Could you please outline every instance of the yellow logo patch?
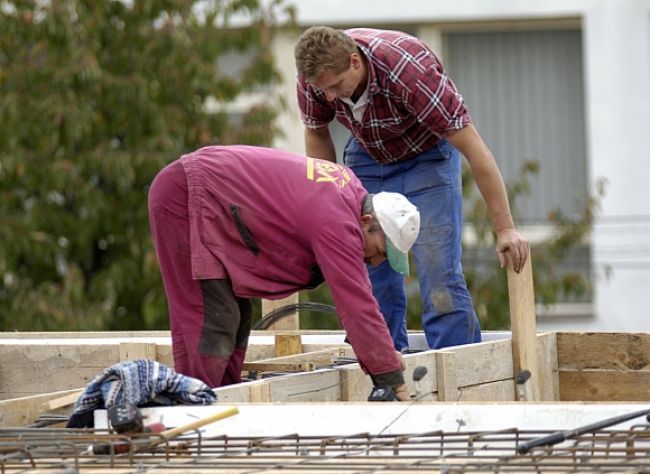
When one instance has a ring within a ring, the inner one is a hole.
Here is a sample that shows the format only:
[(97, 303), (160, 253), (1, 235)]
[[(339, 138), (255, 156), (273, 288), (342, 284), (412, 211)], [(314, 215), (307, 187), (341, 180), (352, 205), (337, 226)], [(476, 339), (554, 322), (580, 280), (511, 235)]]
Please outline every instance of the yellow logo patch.
[(349, 171), (344, 167), (338, 164), (332, 162), (311, 158), (307, 158), (307, 179), (320, 183), (322, 182), (333, 183), (341, 188), (345, 187), (351, 179)]

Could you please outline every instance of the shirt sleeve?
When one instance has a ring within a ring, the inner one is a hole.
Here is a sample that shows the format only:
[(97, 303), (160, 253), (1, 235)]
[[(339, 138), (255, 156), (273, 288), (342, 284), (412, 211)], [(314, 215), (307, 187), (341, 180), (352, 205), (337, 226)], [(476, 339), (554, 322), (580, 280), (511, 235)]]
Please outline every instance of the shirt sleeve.
[(464, 128), (472, 121), (461, 95), (436, 56), (424, 43), (417, 39), (400, 43), (402, 49), (401, 58), (395, 66), (400, 68), (399, 80), (393, 82), (405, 106), (417, 119), (421, 123), (427, 126), (438, 135), (444, 135), (452, 131)]
[(359, 226), (349, 220), (343, 223), (331, 222), (318, 228), (312, 243), (316, 258), (325, 279), (329, 285), (336, 308), (339, 319), (362, 366), (372, 375), (383, 375), (393, 380), (396, 375), (403, 384), (400, 362), (395, 351), (390, 334), (372, 292), (369, 277), (363, 258), (363, 238)]
[(306, 82), (299, 75), (297, 78), (297, 100), (300, 112), (301, 120), (306, 127), (312, 129), (318, 129), (326, 126), (335, 118), (335, 109), (329, 105), (323, 95)]

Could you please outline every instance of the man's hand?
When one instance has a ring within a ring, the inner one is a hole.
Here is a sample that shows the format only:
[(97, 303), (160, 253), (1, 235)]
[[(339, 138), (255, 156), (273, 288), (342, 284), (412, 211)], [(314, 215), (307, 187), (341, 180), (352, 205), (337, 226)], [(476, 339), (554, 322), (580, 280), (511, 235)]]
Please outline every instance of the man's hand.
[(497, 239), (496, 252), (502, 269), (507, 265), (505, 252), (509, 251), (512, 259), (514, 272), (520, 273), (527, 260), (530, 250), (530, 245), (528, 241), (520, 232), (513, 228), (509, 228), (501, 231), (497, 234)]
[[(395, 394), (400, 401), (410, 401), (411, 399), (410, 394), (406, 385), (407, 384), (402, 384), (397, 386), (392, 387)], [(401, 352), (396, 351), (400, 364), (402, 371), (406, 371), (406, 366)]]
[(411, 401), (411, 399), (410, 394), (406, 385), (407, 384), (402, 384), (392, 388), (399, 401)]

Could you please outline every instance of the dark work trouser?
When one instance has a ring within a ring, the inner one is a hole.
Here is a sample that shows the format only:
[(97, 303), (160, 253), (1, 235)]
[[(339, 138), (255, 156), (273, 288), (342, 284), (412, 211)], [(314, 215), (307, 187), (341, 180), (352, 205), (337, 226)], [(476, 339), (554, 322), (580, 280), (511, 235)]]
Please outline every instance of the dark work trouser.
[(149, 217), (153, 240), (156, 250), (168, 303), (172, 340), (174, 367), (177, 372), (200, 379), (213, 388), (239, 382), (251, 327), (251, 305), (248, 299), (235, 297), (229, 279), (194, 280), (191, 271), (190, 245), (186, 179), (181, 163), (175, 162), (161, 171), (152, 184), (149, 193)]

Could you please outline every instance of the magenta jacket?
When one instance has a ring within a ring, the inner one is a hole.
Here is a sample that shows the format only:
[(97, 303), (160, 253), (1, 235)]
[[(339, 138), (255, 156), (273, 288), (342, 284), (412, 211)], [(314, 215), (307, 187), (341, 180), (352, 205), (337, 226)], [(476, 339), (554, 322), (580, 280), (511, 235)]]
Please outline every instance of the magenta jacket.
[(362, 366), (372, 374), (383, 374), (400, 370), (400, 364), (386, 325), (371, 291), (371, 286), (364, 260), (364, 243), (360, 223), (362, 201), (367, 192), (354, 174), (346, 167), (326, 161), (299, 156), (285, 151), (247, 146), (210, 146), (180, 158), (187, 177), (192, 269), (195, 279), (230, 278), (236, 296), (278, 299), (321, 283), (323, 277), (328, 282), (341, 323)]

